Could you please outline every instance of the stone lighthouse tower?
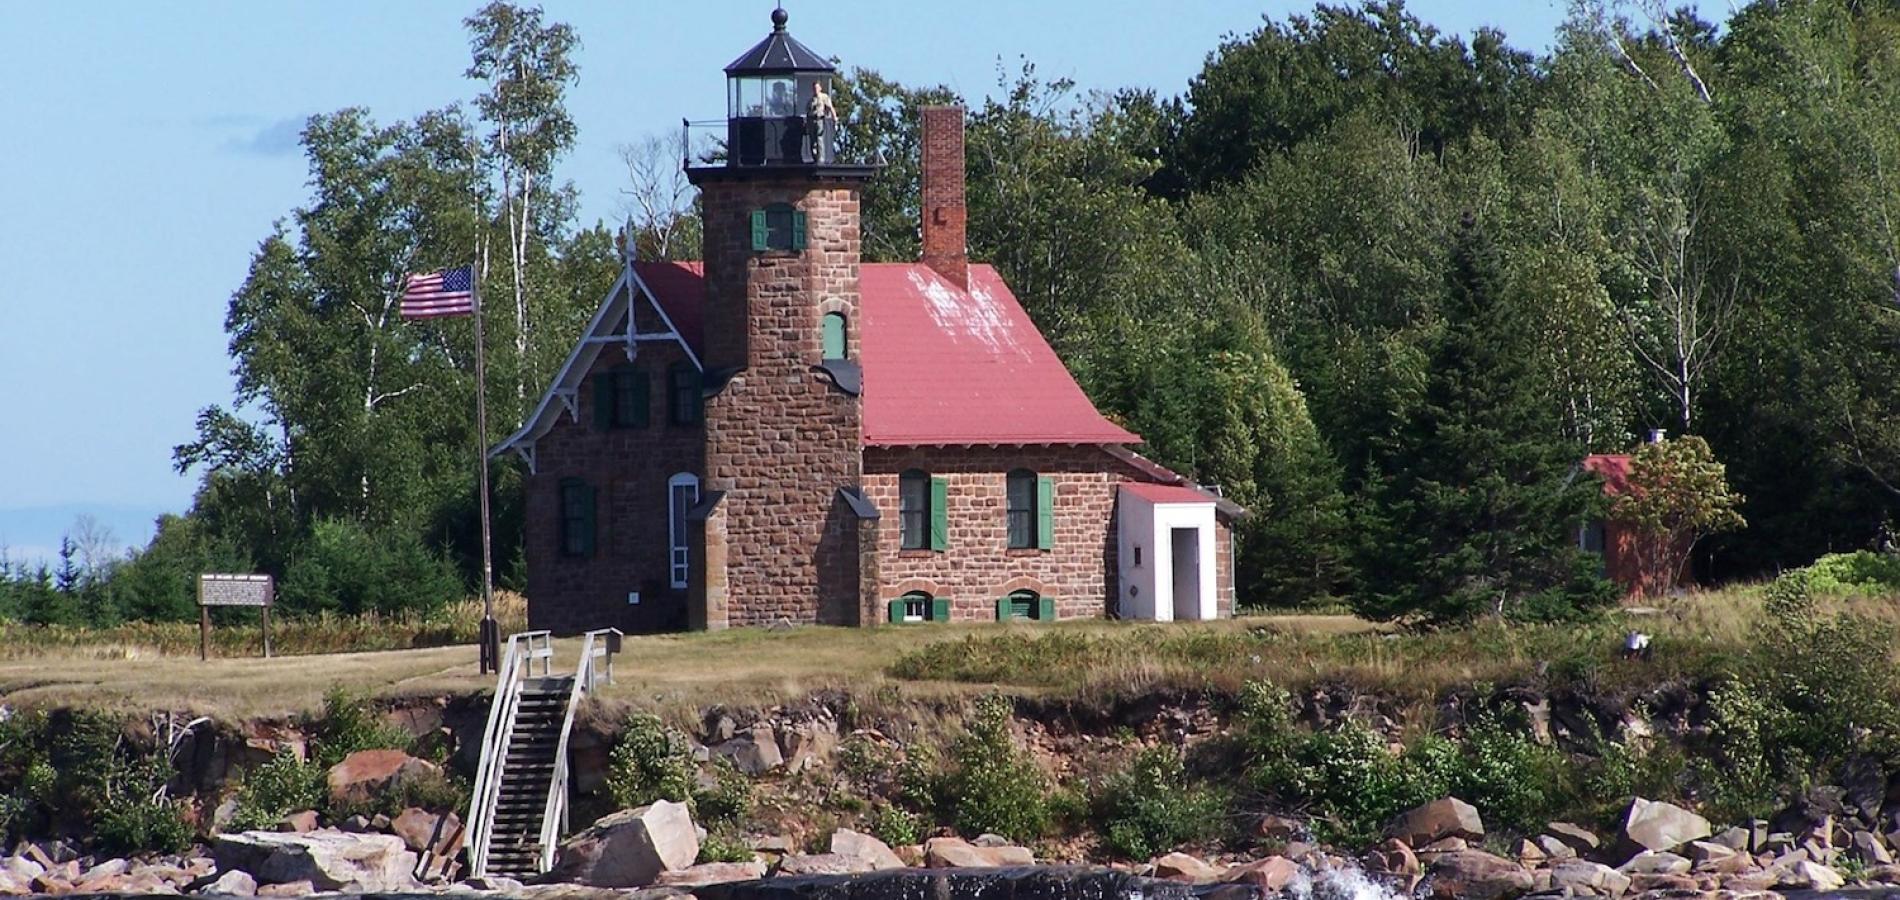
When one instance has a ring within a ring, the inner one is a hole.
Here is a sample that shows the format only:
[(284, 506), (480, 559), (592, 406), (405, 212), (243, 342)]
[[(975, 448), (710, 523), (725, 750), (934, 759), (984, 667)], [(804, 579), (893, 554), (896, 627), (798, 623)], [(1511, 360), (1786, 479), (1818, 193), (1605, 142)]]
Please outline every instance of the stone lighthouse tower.
[(831, 112), (832, 65), (790, 35), (785, 11), (774, 10), (770, 35), (726, 67), (728, 111), (724, 160), (686, 167), (687, 176), (702, 192), (704, 243), (704, 400), (706, 493), (688, 522), (696, 572), (689, 599), (688, 624), (701, 629), (780, 621), (857, 624), (875, 587), (876, 513), (861, 499), (861, 371), (858, 365), (861, 188), (877, 167), (836, 160), (837, 119)]

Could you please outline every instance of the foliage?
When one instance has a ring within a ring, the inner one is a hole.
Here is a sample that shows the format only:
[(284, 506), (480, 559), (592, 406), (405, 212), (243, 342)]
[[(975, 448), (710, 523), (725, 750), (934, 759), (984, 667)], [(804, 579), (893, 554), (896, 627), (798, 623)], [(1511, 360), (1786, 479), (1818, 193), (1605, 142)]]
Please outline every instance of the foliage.
[(117, 856), (126, 856), (139, 853), (183, 853), (191, 847), (195, 832), (187, 817), (185, 805), (179, 801), (140, 799), (130, 799), (102, 810), (96, 825), (95, 837), (102, 851)]
[(1877, 592), (1900, 591), (1900, 555), (1862, 550), (1850, 553), (1838, 553), (1825, 555), (1806, 568), (1806, 583), (1809, 590), (1816, 592), (1868, 591)]
[(988, 695), (975, 701), (965, 724), (966, 730), (951, 744), (950, 771), (945, 776), (941, 795), (946, 817), (961, 834), (995, 833), (1020, 842), (1042, 837), (1050, 825), (1047, 779), (1016, 743), (1010, 731), (1012, 704), (1001, 695)]
[(700, 843), (697, 863), (737, 862), (748, 862), (754, 860), (757, 856), (742, 836), (713, 830)]
[(1673, 586), (1696, 542), (1711, 534), (1741, 528), (1746, 522), (1737, 510), (1744, 498), (1728, 489), (1724, 467), (1715, 460), (1706, 440), (1692, 435), (1646, 444), (1631, 458), (1627, 489), (1615, 497), (1610, 508), (1614, 518), (1630, 525), (1638, 532), (1637, 553), (1643, 573), (1657, 573), (1665, 583), (1646, 586), (1659, 593)]
[(1225, 814), (1225, 799), (1211, 787), (1189, 785), (1180, 753), (1169, 746), (1141, 750), (1124, 770), (1104, 781), (1095, 803), (1105, 845), (1117, 855), (1143, 861), (1189, 843), (1205, 841), (1218, 836)]
[(707, 823), (737, 823), (750, 813), (753, 805), (752, 783), (728, 760), (722, 757), (712, 761), (712, 782), (695, 790), (691, 796), (694, 815), (701, 821)]
[(349, 755), (362, 750), (383, 749), (409, 750), (412, 743), (410, 736), (382, 718), (369, 700), (340, 686), (333, 686), (325, 694), (321, 711), (314, 721), (311, 760), (314, 765), (325, 771), (341, 762)]
[(695, 783), (692, 755), (685, 736), (663, 724), (658, 717), (650, 714), (636, 714), (627, 721), (619, 741), (611, 751), (606, 782), (610, 796), (620, 808), (639, 807), (662, 799), (677, 802), (691, 802)]
[(271, 829), (285, 816), (298, 811), (320, 808), (327, 797), (324, 769), (301, 760), (287, 748), (278, 752), (271, 760), (243, 771), (236, 793), (236, 810), (229, 826), (234, 830)]
[(924, 823), (917, 814), (893, 804), (883, 803), (874, 806), (867, 824), (870, 834), (892, 847), (913, 845), (921, 842), (925, 834)]
[(343, 519), (323, 519), (316, 522), (305, 545), (296, 551), (289, 563), (279, 592), (286, 609), (295, 612), (335, 612), (354, 616), (369, 612), (419, 611), (425, 614), (441, 608), (463, 595), (463, 586), (450, 564), (428, 551), (415, 536), (398, 533), (376, 536), (354, 521)]

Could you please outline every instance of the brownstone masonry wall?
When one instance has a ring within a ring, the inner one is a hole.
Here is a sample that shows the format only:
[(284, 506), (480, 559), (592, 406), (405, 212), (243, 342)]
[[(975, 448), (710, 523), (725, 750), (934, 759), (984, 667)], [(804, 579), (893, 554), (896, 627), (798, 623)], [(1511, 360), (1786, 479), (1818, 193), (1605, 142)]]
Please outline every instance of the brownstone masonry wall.
[[(689, 358), (677, 343), (642, 342), (633, 365), (648, 374), (649, 418), (646, 428), (599, 429), (594, 418), (595, 375), (628, 363), (620, 345), (605, 346), (580, 388), (578, 422), (564, 410), (549, 432), (536, 442), (536, 473), (527, 478), (525, 539), (530, 627), (568, 633), (613, 626), (635, 633), (677, 629), (685, 627), (685, 591), (670, 588), (667, 481), (677, 472), (703, 474), (703, 429), (668, 423), (667, 369)], [(561, 481), (577, 477), (596, 490), (596, 541), (592, 557), (562, 555)], [(644, 300), (634, 303), (642, 330), (655, 331), (663, 327)], [(639, 606), (628, 604), (628, 592), (641, 592)]]
[[(738, 626), (778, 621), (855, 624), (858, 553), (846, 544), (856, 539), (835, 496), (839, 488), (858, 484), (860, 473), (860, 404), (815, 369), (822, 355), (821, 314), (829, 310), (845, 311), (853, 344), (859, 331), (859, 195), (854, 185), (801, 178), (768, 180), (736, 179), (701, 182), (705, 227), (708, 369), (743, 366), (706, 405), (707, 488), (723, 491), (728, 625)], [(774, 203), (788, 203), (806, 215), (804, 252), (752, 250), (750, 213)]]
[[(1116, 485), (1136, 477), (1123, 463), (1096, 447), (916, 447), (865, 449), (864, 489), (880, 510), (879, 564), (881, 584), (877, 608), (865, 612), (872, 622), (888, 619), (881, 605), (913, 589), (952, 599), (952, 621), (994, 621), (996, 599), (1023, 588), (1055, 599), (1058, 619), (1106, 616), (1117, 590)], [(948, 550), (901, 550), (899, 475), (912, 467), (948, 481)], [(1010, 469), (1025, 468), (1055, 480), (1054, 546), (1050, 549), (1008, 549), (1006, 478)]]

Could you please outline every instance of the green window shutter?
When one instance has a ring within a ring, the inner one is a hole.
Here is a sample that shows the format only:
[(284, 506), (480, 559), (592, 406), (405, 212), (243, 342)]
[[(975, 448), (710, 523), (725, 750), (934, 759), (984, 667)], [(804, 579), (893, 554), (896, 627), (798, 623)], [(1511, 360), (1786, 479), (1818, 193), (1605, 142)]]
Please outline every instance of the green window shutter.
[(930, 484), (931, 489), (930, 504), (930, 549), (943, 552), (948, 547), (947, 479), (932, 477)]
[(612, 374), (602, 374), (591, 379), (594, 404), (594, 426), (599, 429), (606, 429), (613, 426), (614, 382)]
[(1054, 521), (1055, 483), (1053, 478), (1045, 476), (1037, 478), (1037, 547), (1043, 549), (1052, 549), (1054, 540)]
[(806, 227), (807, 221), (805, 212), (795, 210), (792, 215), (792, 249), (797, 252), (802, 252), (806, 247)]
[(634, 420), (632, 424), (638, 427), (646, 427), (649, 423), (650, 385), (650, 378), (646, 372), (636, 372), (631, 374), (634, 396)]
[(930, 621), (935, 622), (950, 622), (951, 606), (949, 598), (937, 597), (931, 600)]
[(1013, 615), (1013, 602), (1009, 595), (996, 599), (996, 620), (1000, 622), (1006, 622), (1011, 620)]
[(1056, 617), (1054, 599), (1043, 595), (1039, 600), (1039, 607), (1037, 613), (1037, 621), (1054, 622)]
[(846, 359), (846, 345), (845, 318), (841, 313), (831, 312), (822, 316), (822, 360)]
[(597, 488), (587, 485), (581, 495), (582, 525), (580, 547), (581, 555), (590, 557), (595, 554), (597, 523), (596, 517), (597, 503)]
[(769, 235), (766, 212), (762, 209), (751, 212), (751, 223), (752, 249), (756, 252), (761, 252), (768, 249)]
[(902, 623), (904, 619), (906, 603), (905, 598), (899, 597), (888, 602), (888, 611), (889, 621), (893, 623)]

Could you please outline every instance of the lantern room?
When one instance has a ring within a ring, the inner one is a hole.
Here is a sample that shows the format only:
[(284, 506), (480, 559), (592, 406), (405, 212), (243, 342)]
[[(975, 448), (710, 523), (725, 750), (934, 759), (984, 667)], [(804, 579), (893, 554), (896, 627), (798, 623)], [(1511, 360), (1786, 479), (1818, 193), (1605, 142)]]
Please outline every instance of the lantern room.
[(786, 29), (788, 14), (782, 8), (772, 11), (773, 32), (725, 68), (728, 84), (727, 166), (759, 166), (829, 164), (833, 162), (837, 124), (830, 97), (834, 68), (827, 60), (792, 37)]

